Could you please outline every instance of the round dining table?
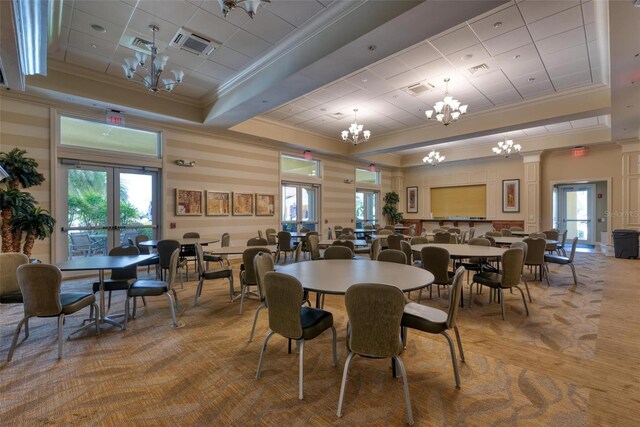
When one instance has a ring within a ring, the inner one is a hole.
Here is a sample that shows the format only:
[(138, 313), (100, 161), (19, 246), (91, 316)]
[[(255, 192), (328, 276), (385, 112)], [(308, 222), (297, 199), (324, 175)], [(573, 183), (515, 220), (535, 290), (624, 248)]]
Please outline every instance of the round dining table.
[(412, 251), (420, 252), (423, 247), (438, 247), (447, 249), (451, 257), (458, 258), (464, 258), (477, 257), (481, 258), (488, 257), (501, 257), (508, 248), (493, 247), (463, 244), (440, 244), (431, 243), (427, 244), (421, 244), (411, 245)]
[(433, 283), (434, 275), (424, 269), (403, 264), (368, 260), (317, 260), (313, 261), (301, 262), (276, 267), (276, 271), (296, 277), (302, 283), (304, 289), (322, 294), (344, 295), (349, 287), (357, 283), (381, 283), (395, 286), (405, 292), (417, 290)]
[[(523, 242), (526, 237), (508, 236), (501, 236), (499, 237), (497, 236), (492, 238), (495, 240), (496, 244), (503, 245), (509, 245), (516, 242)], [(558, 240), (546, 239), (546, 244), (550, 245), (553, 244), (557, 244)]]

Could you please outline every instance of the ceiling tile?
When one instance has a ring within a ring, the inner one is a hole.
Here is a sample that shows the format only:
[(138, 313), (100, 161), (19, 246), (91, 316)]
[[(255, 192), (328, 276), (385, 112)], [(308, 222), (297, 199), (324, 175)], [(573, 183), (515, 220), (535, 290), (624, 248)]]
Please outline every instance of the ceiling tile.
[(243, 30), (238, 30), (229, 40), (225, 42), (226, 46), (254, 59), (259, 56), (272, 46), (272, 45), (262, 39), (251, 34)]
[(265, 10), (248, 22), (241, 28), (251, 33), (270, 43), (275, 44), (296, 28), (292, 25), (279, 17)]
[(72, 64), (96, 71), (105, 73), (110, 62), (109, 60), (100, 55), (94, 55), (70, 46), (67, 50), (65, 62)]
[(426, 79), (431, 82), (434, 78), (439, 77), (444, 75), (449, 76), (457, 74), (455, 68), (444, 58), (436, 60), (416, 68), (415, 71), (421, 75), (422, 79)]
[(292, 104), (288, 104), (277, 109), (276, 111), (278, 111), (284, 114), (286, 114), (287, 117), (301, 113), (301, 112), (305, 110)]
[[(478, 21), (473, 22), (470, 25), (480, 40), (484, 41), (509, 32), (516, 29), (524, 26), (524, 22), (517, 6), (514, 5)], [(494, 25), (499, 22), (499, 25)]]
[(588, 118), (570, 121), (571, 126), (576, 129), (585, 127), (596, 126), (598, 125), (598, 118), (596, 117), (590, 117)]
[(555, 93), (555, 90), (551, 83), (548, 77), (545, 81), (537, 82), (536, 83), (520, 87), (516, 87), (521, 96), (527, 99), (548, 95)]
[(496, 105), (507, 104), (522, 100), (522, 98), (518, 92), (515, 89), (511, 88), (512, 89), (500, 92), (495, 92), (487, 95), (491, 102)]
[(447, 59), (454, 67), (466, 69), (482, 64), (485, 59), (489, 58), (489, 54), (482, 44), (479, 43), (457, 52), (447, 55)]
[[(120, 41), (124, 28), (115, 24), (113, 24), (102, 19), (78, 10), (73, 12), (73, 18), (71, 22), (71, 29), (84, 33), (96, 38), (117, 44)], [(105, 28), (105, 32), (94, 31), (91, 27), (94, 23)]]
[(68, 46), (87, 53), (93, 56), (101, 57), (107, 61), (109, 61), (116, 49), (117, 43), (102, 40), (96, 37), (73, 30), (71, 29)]
[(480, 91), (491, 98), (491, 94), (495, 92), (503, 92), (513, 90), (513, 86), (501, 70), (498, 70), (487, 74), (470, 79), (470, 82)]
[(583, 69), (583, 70), (573, 74), (569, 74), (561, 75), (555, 77), (552, 75), (551, 77), (554, 85), (557, 89), (561, 90), (584, 85), (592, 83), (591, 76), (591, 72), (587, 69)]
[(195, 71), (202, 74), (206, 76), (212, 77), (218, 80), (224, 81), (231, 77), (231, 76), (235, 75), (235, 70), (234, 70), (212, 61), (208, 60), (202, 63)]
[(312, 100), (306, 97), (302, 97), (295, 100), (295, 101), (290, 104), (292, 104), (302, 109), (309, 109), (314, 107), (318, 105), (318, 102)]
[(389, 58), (368, 68), (379, 77), (386, 79), (407, 71), (410, 69), (405, 63), (401, 61), (396, 58)]
[(557, 74), (570, 74), (589, 67), (587, 50), (585, 45), (581, 45), (559, 51), (545, 55), (542, 55), (543, 62), (548, 70), (555, 69)]
[(136, 9), (127, 27), (129, 29), (145, 35), (147, 40), (152, 40), (153, 32), (149, 29), (149, 25), (156, 25), (159, 29), (155, 34), (156, 40), (160, 40), (168, 44), (173, 38), (177, 32), (179, 26), (143, 11), (139, 9)]
[(337, 97), (341, 97), (345, 95), (359, 90), (358, 87), (344, 80), (339, 80), (336, 82), (328, 85), (324, 87), (324, 90), (331, 92), (337, 95)]
[(443, 55), (448, 55), (479, 43), (479, 40), (469, 26), (465, 26), (457, 30), (449, 33), (436, 39), (430, 40), (431, 44), (437, 48)]
[(572, 128), (571, 123), (567, 122), (563, 122), (561, 123), (551, 124), (545, 126), (550, 133), (557, 132), (561, 132), (569, 130), (573, 129)]
[(202, 57), (186, 51), (173, 47), (167, 47), (166, 54), (170, 57), (170, 61), (179, 64), (181, 68), (185, 68), (191, 70), (195, 70), (198, 66), (206, 61), (208, 57)]
[(161, 18), (166, 21), (171, 22), (178, 26), (181, 26), (191, 18), (198, 8), (194, 5), (185, 1), (169, 0), (164, 0), (160, 1), (154, 0), (140, 0), (137, 5), (137, 8)]
[(400, 60), (405, 63), (408, 67), (413, 68), (441, 58), (441, 56), (437, 50), (433, 46), (427, 42), (425, 42), (415, 47), (414, 47), (409, 50), (398, 55), (395, 58)]
[(365, 70), (346, 78), (344, 80), (373, 94), (379, 94), (388, 92), (396, 89), (383, 78), (375, 74), (369, 70)]
[(263, 5), (265, 9), (273, 13), (291, 24), (297, 27), (301, 26), (303, 24), (316, 14), (321, 11), (325, 10), (325, 8), (321, 3), (314, 1), (274, 1)]
[(579, 27), (544, 39), (539, 40), (535, 42), (537, 48), (541, 55), (543, 55), (551, 53), (581, 45), (585, 45), (585, 32), (583, 27)]
[(200, 9), (185, 25), (185, 27), (194, 32), (222, 43), (227, 41), (239, 28), (223, 19), (207, 11)]
[(528, 136), (534, 136), (548, 134), (548, 131), (545, 126), (537, 126), (539, 127), (528, 128), (521, 130)]
[[(219, 18), (227, 23), (231, 24), (237, 27), (241, 27), (251, 19), (247, 13), (243, 10), (239, 8), (232, 10), (225, 18), (222, 12), (218, 0), (206, 0), (199, 6), (203, 9)], [(258, 13), (262, 8), (263, 7), (258, 7)]]
[(400, 88), (420, 82), (423, 80), (422, 76), (418, 73), (412, 70), (399, 74), (388, 79), (387, 78), (387, 82), (395, 88)]
[(74, 8), (83, 11), (92, 15), (98, 17), (122, 27), (126, 26), (134, 10), (134, 7), (127, 3), (115, 0), (107, 2), (103, 1), (87, 0), (75, 0), (74, 4)]
[(580, 5), (532, 23), (528, 25), (529, 30), (534, 41), (540, 40), (565, 31), (582, 26), (583, 25), (582, 16)]
[(262, 115), (261, 117), (266, 118), (277, 121), (281, 120), (287, 117), (288, 117), (288, 115), (282, 112), (277, 110), (274, 110), (269, 112)]
[(209, 59), (233, 69), (238, 70), (242, 69), (247, 64), (252, 61), (252, 58), (242, 54), (223, 45), (214, 51), (209, 57)]
[(499, 36), (485, 41), (484, 45), (491, 55), (495, 56), (528, 44), (532, 43), (531, 37), (526, 27), (522, 27)]
[(581, 0), (542, 1), (538, 0), (528, 0), (517, 3), (517, 6), (520, 10), (526, 23), (530, 23), (558, 13), (562, 11), (579, 5)]

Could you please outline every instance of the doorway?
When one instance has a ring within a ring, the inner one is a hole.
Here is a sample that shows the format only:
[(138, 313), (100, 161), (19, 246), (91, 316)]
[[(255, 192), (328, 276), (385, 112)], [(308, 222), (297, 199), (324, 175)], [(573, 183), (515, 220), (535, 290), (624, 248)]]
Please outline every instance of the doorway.
[(596, 231), (596, 183), (586, 183), (582, 184), (559, 185), (554, 188), (554, 194), (557, 198), (557, 226), (561, 230), (567, 230), (567, 242), (576, 237), (578, 237), (578, 243), (583, 244), (593, 245), (597, 242)]
[(283, 231), (295, 232), (304, 227), (312, 231), (318, 231), (319, 196), (320, 186), (318, 185), (299, 183), (283, 183), (281, 188), (282, 200), (281, 207), (282, 205), (281, 225)]

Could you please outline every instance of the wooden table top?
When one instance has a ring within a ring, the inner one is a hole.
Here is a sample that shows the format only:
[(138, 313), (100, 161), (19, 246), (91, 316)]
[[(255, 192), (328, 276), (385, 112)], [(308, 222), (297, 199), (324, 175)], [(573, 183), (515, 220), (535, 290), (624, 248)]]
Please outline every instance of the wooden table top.
[(276, 271), (296, 277), (302, 284), (305, 289), (315, 292), (342, 295), (352, 285), (358, 283), (381, 283), (393, 285), (406, 292), (422, 288), (434, 282), (434, 276), (423, 268), (401, 264), (386, 262), (366, 260), (317, 260), (296, 263), (283, 266), (276, 266)]
[(76, 258), (55, 264), (61, 271), (101, 270), (123, 268), (148, 260), (148, 259), (156, 257), (156, 254), (147, 254), (149, 255), (127, 256), (108, 256), (104, 255), (78, 258)]
[(230, 246), (218, 248), (207, 249), (206, 253), (214, 255), (236, 255), (243, 254), (246, 249), (250, 248), (259, 247), (268, 249), (271, 253), (275, 253), (277, 250), (277, 245), (257, 246), (237, 246), (233, 245), (235, 246)]
[(469, 258), (470, 257), (501, 257), (507, 248), (492, 247), (462, 244), (440, 244), (431, 243), (427, 244), (419, 244), (411, 246), (412, 250), (420, 252), (422, 248), (427, 246), (432, 247), (440, 247), (448, 250), (451, 257)]
[[(183, 238), (169, 239), (171, 240), (175, 240), (179, 241), (181, 245), (192, 245), (196, 243), (205, 246), (212, 243), (216, 243), (220, 241), (220, 238), (206, 237), (201, 237), (199, 238)], [(159, 240), (153, 239), (155, 240), (147, 240), (139, 243), (140, 246), (144, 246), (156, 248)]]

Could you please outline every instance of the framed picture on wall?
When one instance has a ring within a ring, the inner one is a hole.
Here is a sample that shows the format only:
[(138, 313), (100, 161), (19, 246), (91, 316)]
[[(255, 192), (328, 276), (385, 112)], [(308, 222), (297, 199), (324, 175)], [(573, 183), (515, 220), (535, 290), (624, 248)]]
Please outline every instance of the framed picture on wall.
[(407, 187), (407, 206), (406, 213), (418, 213), (418, 186), (412, 187)]
[(176, 189), (176, 215), (185, 216), (197, 216), (202, 215), (203, 209), (203, 198), (201, 190), (192, 190)]
[(520, 212), (519, 189), (520, 179), (512, 179), (510, 180), (503, 180), (503, 186), (502, 193), (503, 203), (502, 212), (507, 213), (516, 213)]
[(236, 216), (252, 216), (254, 213), (253, 203), (254, 199), (254, 193), (239, 193), (233, 192), (233, 209), (232, 213)]
[(230, 196), (229, 192), (211, 191), (207, 191), (206, 202), (206, 216), (228, 216), (230, 213)]
[(275, 215), (275, 195), (271, 194), (256, 194), (256, 209), (255, 216), (271, 216)]

